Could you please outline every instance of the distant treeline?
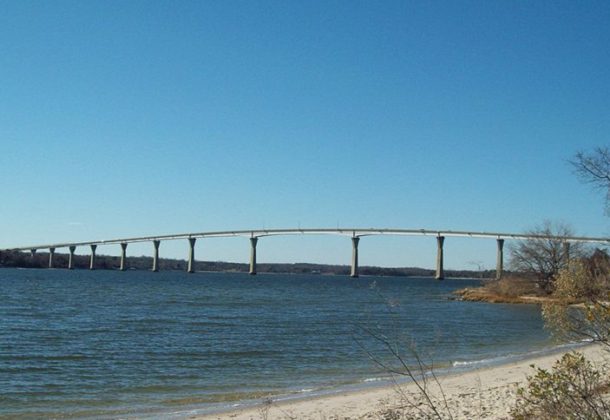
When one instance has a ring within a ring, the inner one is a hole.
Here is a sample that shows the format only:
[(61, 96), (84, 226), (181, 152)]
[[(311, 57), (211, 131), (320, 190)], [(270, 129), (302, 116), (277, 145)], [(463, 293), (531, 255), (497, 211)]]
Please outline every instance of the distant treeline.
[[(350, 275), (350, 266), (306, 263), (257, 263), (257, 269), (258, 273), (279, 273), (337, 275)], [(38, 252), (32, 256), (29, 252), (9, 251), (1, 251), (0, 256), (0, 267), (39, 268), (48, 268), (49, 252)], [(370, 266), (359, 266), (359, 275), (390, 276), (404, 276), (423, 277), (434, 276), (435, 270), (413, 267), (390, 268)], [(249, 264), (239, 263), (204, 261), (196, 261), (194, 265), (195, 271), (226, 272), (249, 272)], [(445, 270), (445, 277), (480, 278), (491, 278), (496, 274), (494, 270), (475, 271), (471, 270)], [(144, 256), (137, 257), (131, 256), (126, 258), (126, 267), (131, 270), (151, 270), (153, 258)], [(120, 266), (120, 256), (96, 255), (95, 268), (99, 269), (118, 270)], [(186, 260), (159, 258), (159, 270), (186, 270), (187, 264)], [(74, 269), (89, 269), (90, 256), (74, 254)], [(67, 268), (69, 255), (55, 252), (53, 262), (54, 268)]]

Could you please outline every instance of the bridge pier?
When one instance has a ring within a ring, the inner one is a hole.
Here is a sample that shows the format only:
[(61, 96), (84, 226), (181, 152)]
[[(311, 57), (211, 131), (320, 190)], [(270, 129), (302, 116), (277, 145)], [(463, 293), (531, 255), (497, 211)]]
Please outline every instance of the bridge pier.
[(256, 256), (256, 248), (258, 240), (258, 237), (251, 237), (250, 240), (251, 246), (250, 261), (250, 265), (249, 274), (251, 275), (255, 275), (257, 274), (257, 270), (256, 263), (257, 265)]
[(503, 272), (503, 251), (504, 239), (497, 239), (497, 254), (496, 275), (496, 279), (498, 280), (502, 278)]
[(444, 257), (443, 248), (445, 236), (437, 236), (437, 258), (436, 273), (435, 277), (438, 281), (444, 279)]
[(69, 252), (68, 269), (70, 269), (70, 270), (74, 268), (74, 254), (76, 247), (77, 246), (69, 246)]
[(352, 237), (352, 260), (350, 276), (354, 278), (359, 277), (358, 262), (358, 246), (360, 238), (358, 237)]
[(158, 262), (159, 258), (159, 251), (160, 241), (158, 240), (153, 240), (154, 251), (153, 258), (153, 262), (152, 271), (154, 272), (158, 272), (159, 270)]
[(32, 261), (35, 257), (35, 255), (37, 251), (37, 249), (32, 249), (30, 250), (30, 254)]
[(121, 248), (121, 252), (120, 267), (120, 271), (125, 271), (126, 269), (126, 251), (128, 244), (129, 243), (124, 242), (120, 244)]
[(188, 238), (189, 244), (189, 252), (188, 259), (187, 272), (190, 273), (194, 273), (195, 253), (195, 248), (196, 238)]
[(564, 241), (563, 244), (563, 251), (566, 263), (569, 263), (570, 259), (570, 242)]
[(93, 244), (89, 246), (91, 247), (90, 265), (89, 269), (92, 270), (96, 269), (95, 268), (96, 251), (97, 245)]
[(48, 268), (53, 268), (54, 257), (55, 249), (56, 248), (53, 247), (49, 248), (49, 261)]

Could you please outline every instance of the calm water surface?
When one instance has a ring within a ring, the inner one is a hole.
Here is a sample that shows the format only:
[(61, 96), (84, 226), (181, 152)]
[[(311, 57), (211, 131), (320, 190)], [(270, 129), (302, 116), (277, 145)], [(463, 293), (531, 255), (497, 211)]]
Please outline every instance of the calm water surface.
[[(442, 367), (463, 366), (473, 362), (535, 351), (551, 346), (550, 336), (544, 331), (538, 306), (474, 303), (449, 300), (453, 289), (478, 284), (477, 280), (446, 280), (441, 282), (430, 279), (321, 276), (309, 275), (260, 275), (212, 273), (80, 271), (0, 269), (0, 418), (169, 416), (180, 417), (273, 396), (299, 395), (367, 383), (387, 376), (366, 354), (393, 363), (383, 346), (366, 331), (384, 335), (407, 351), (413, 344), (418, 352)], [(404, 358), (411, 361), (408, 350)]]

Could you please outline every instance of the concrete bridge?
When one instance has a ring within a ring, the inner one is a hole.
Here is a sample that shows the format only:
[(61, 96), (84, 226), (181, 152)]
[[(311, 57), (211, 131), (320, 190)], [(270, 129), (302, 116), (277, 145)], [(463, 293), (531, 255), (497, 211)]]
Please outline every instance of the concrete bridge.
[(38, 249), (49, 249), (49, 268), (54, 268), (54, 254), (57, 248), (67, 248), (69, 252), (68, 269), (74, 269), (74, 254), (77, 247), (90, 247), (90, 270), (95, 269), (96, 250), (99, 245), (121, 245), (120, 271), (126, 270), (126, 252), (129, 243), (151, 242), (153, 246), (153, 258), (152, 271), (157, 272), (159, 268), (159, 249), (162, 241), (177, 240), (188, 240), (189, 246), (187, 270), (190, 273), (194, 272), (195, 246), (197, 239), (220, 237), (245, 237), (250, 239), (250, 274), (256, 274), (256, 249), (259, 238), (268, 236), (291, 235), (318, 235), (325, 234), (346, 236), (351, 238), (352, 246), (351, 277), (358, 277), (358, 245), (361, 238), (374, 235), (429, 236), (436, 238), (437, 247), (436, 270), (436, 279), (444, 279), (444, 262), (443, 246), (446, 237), (462, 237), (495, 239), (497, 249), (496, 278), (501, 278), (503, 270), (503, 246), (506, 239), (513, 240), (526, 240), (533, 239), (557, 241), (562, 243), (566, 253), (569, 253), (569, 245), (574, 242), (589, 243), (610, 244), (610, 238), (573, 236), (558, 236), (489, 232), (415, 229), (340, 228), (300, 229), (272, 229), (205, 232), (114, 239), (85, 242), (48, 244), (7, 249), (3, 251), (30, 251), (33, 257)]

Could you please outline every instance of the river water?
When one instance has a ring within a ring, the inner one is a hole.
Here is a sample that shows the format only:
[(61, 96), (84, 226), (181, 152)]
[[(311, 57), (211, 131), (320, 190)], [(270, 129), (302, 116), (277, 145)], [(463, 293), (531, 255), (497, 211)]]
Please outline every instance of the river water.
[(480, 284), (477, 280), (436, 280), (428, 278), (350, 277), (309, 275), (249, 275), (240, 273), (194, 273), (170, 272), (0, 269), (0, 417), (20, 418), (63, 417), (141, 417), (176, 418), (256, 402), (266, 398), (290, 398), (373, 384), (388, 378), (388, 373), (375, 362), (397, 363), (382, 340), (392, 343), (408, 364), (415, 364), (412, 350), (439, 369), (456, 369), (542, 351), (553, 345), (542, 323), (539, 307), (532, 305), (507, 305), (451, 301), (451, 292), (457, 288)]

